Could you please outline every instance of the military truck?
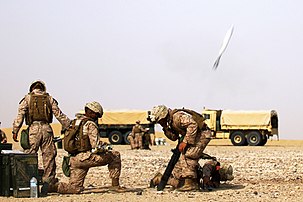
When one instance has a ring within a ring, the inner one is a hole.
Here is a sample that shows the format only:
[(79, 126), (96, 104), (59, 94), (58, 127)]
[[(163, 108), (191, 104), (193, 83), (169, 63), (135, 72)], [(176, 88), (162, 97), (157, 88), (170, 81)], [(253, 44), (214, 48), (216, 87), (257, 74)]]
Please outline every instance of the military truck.
[(278, 134), (278, 115), (275, 110), (259, 111), (243, 111), (221, 110), (203, 109), (202, 114), (205, 118), (206, 123), (212, 132), (213, 138), (229, 138), (234, 146), (240, 146), (264, 146), (267, 142), (268, 138)]
[(110, 143), (113, 144), (128, 144), (129, 142), (127, 139), (128, 135), (132, 132), (132, 128), (138, 120), (139, 120), (142, 127), (148, 129), (148, 133), (153, 134), (155, 133), (155, 124), (151, 123), (147, 121), (148, 113), (147, 111), (137, 110), (125, 110), (121, 111), (105, 111), (102, 117), (98, 120), (100, 135), (102, 137), (106, 137), (108, 138)]

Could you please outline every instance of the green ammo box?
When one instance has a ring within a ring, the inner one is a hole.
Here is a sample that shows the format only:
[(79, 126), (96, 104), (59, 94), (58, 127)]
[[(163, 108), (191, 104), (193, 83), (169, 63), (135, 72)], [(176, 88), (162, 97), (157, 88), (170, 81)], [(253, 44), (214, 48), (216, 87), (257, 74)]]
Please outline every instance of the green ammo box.
[(3, 150), (0, 156), (1, 170), (0, 179), (1, 177), (1, 190), (0, 194), (3, 196), (13, 196), (18, 198), (23, 197), (30, 197), (30, 179), (34, 176), (37, 180), (39, 179), (38, 172), (38, 157), (36, 154), (10, 153), (3, 153)]

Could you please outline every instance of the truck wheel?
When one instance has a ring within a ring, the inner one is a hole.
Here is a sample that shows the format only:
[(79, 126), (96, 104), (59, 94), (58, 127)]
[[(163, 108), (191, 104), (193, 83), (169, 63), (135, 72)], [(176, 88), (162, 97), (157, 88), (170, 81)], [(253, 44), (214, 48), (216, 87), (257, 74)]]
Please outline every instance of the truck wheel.
[(260, 146), (264, 146), (267, 142), (268, 139), (266, 135), (265, 135), (262, 140)]
[(245, 146), (247, 145), (247, 141), (243, 132), (239, 131), (236, 131), (231, 134), (231, 138), (230, 138), (233, 145), (236, 146)]
[(249, 132), (247, 137), (247, 141), (250, 146), (261, 146), (262, 142), (262, 134), (261, 136), (260, 132), (256, 131), (251, 131), (253, 132)]
[(109, 140), (111, 144), (121, 144), (123, 140), (123, 137), (121, 132), (117, 131), (112, 131), (109, 135)]
[(130, 144), (129, 140), (127, 139), (129, 135), (132, 131), (129, 131), (125, 133), (124, 136), (124, 141), (126, 144)]

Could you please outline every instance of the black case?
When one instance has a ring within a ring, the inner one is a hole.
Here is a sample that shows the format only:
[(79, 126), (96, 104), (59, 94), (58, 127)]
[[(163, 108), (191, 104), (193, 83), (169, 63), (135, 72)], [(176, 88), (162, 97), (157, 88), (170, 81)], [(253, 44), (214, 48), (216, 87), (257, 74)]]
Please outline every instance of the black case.
[(1, 150), (12, 150), (12, 143), (0, 143), (0, 152), (1, 154)]
[(38, 158), (36, 154), (1, 154), (0, 160), (1, 162), (1, 196), (13, 196), (18, 198), (23, 197), (30, 197), (30, 179), (34, 176), (37, 180), (39, 179), (38, 172)]

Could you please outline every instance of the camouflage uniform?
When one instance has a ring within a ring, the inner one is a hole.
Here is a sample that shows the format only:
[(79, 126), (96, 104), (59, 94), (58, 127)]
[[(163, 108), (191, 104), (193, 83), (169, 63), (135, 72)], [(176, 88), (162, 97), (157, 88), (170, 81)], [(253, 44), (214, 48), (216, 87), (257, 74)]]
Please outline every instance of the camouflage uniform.
[(220, 172), (219, 174), (220, 164), (216, 161), (208, 161), (203, 165), (202, 169), (202, 173), (203, 183), (204, 186), (209, 187), (218, 188), (220, 184)]
[(134, 140), (135, 148), (139, 149), (143, 149), (143, 142), (141, 141), (143, 141), (142, 137), (143, 139), (143, 135), (145, 131), (145, 129), (138, 123), (137, 123), (133, 126), (132, 131), (132, 135), (133, 133), (135, 138)]
[[(42, 121), (34, 121), (29, 127), (29, 140), (30, 148), (23, 151), (29, 154), (33, 154), (37, 153), (40, 147), (42, 154), (43, 165), (44, 169), (44, 173), (42, 178), (43, 182), (53, 183), (55, 179), (56, 171), (56, 165), (55, 158), (57, 154), (57, 150), (55, 145), (53, 141), (53, 131), (49, 123)], [(20, 101), (19, 105), (18, 114), (16, 118), (13, 123), (13, 129), (12, 133), (17, 135), (23, 123), (24, 118), (28, 115), (29, 111), (29, 104), (31, 95), (28, 94)], [(49, 96), (48, 97), (51, 107), (52, 113), (62, 125), (63, 129), (67, 128), (69, 126), (70, 120), (65, 114), (64, 115), (58, 106), (57, 101), (53, 97)], [(31, 93), (35, 94), (42, 95), (46, 94), (46, 92), (39, 89), (33, 89)]]
[(135, 140), (134, 134), (132, 132), (128, 135), (127, 140), (129, 141), (131, 148), (132, 149), (136, 149)]
[(196, 169), (198, 165), (199, 158), (201, 157), (203, 152), (207, 145), (210, 141), (210, 135), (211, 135), (209, 130), (199, 130), (197, 122), (193, 119), (191, 115), (183, 111), (178, 111), (173, 114), (171, 110), (170, 112), (169, 110), (170, 118), (168, 122), (169, 128), (163, 129), (166, 136), (170, 139), (174, 141), (178, 140), (179, 134), (183, 136), (183, 142), (187, 143), (187, 148), (184, 154), (182, 154), (173, 171), (172, 176), (177, 180), (174, 182), (178, 183), (182, 178), (189, 178), (196, 179), (197, 177)]
[[(118, 179), (120, 175), (121, 171), (121, 159), (119, 151), (107, 151), (103, 153), (99, 154), (92, 153), (90, 150), (86, 152), (82, 152), (75, 155), (70, 158), (70, 166), (71, 172), (69, 181), (68, 185), (67, 183), (60, 182), (58, 186), (58, 192), (67, 194), (68, 193), (74, 194), (75, 193), (80, 193), (84, 188), (83, 186), (85, 178), (88, 172), (91, 167), (103, 166), (108, 165), (109, 173), (109, 177), (113, 179)], [(89, 137), (89, 141), (92, 148), (96, 148), (98, 141), (98, 128), (95, 122), (88, 120), (83, 126), (83, 135)], [(80, 118), (83, 119), (88, 117), (84, 116)]]

